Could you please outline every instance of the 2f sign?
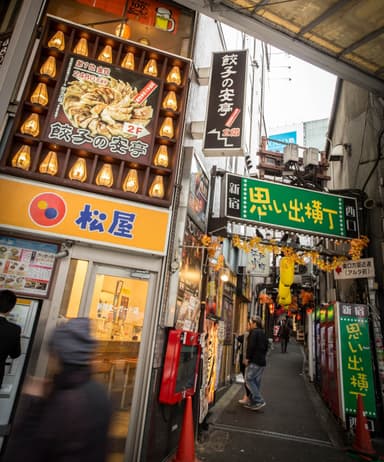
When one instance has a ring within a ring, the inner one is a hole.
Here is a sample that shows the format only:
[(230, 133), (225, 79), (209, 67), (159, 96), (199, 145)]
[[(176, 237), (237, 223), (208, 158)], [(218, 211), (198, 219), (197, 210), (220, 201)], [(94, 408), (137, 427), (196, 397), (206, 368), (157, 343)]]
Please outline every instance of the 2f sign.
[(141, 125), (132, 124), (132, 123), (125, 122), (123, 128), (124, 132), (138, 139), (143, 137), (149, 134), (149, 132), (146, 128)]
[(374, 262), (373, 258), (367, 258), (363, 259), (351, 261), (347, 261), (343, 263), (334, 270), (334, 275), (335, 279), (341, 280), (345, 279), (368, 278), (374, 278), (375, 276)]

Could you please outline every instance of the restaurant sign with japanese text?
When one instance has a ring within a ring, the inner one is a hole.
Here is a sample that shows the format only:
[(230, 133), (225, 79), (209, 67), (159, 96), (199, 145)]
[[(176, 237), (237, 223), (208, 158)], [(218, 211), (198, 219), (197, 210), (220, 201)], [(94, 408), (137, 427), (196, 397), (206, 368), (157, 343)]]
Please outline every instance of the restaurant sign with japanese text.
[(156, 78), (150, 77), (102, 62), (75, 55), (70, 55), (62, 75), (63, 79), (55, 102), (49, 115), (44, 137), (48, 142), (89, 151), (94, 153), (132, 160), (144, 164), (149, 164), (149, 157), (154, 137), (154, 119), (157, 115), (160, 83)]
[(247, 51), (243, 50), (240, 51), (232, 51), (213, 53), (208, 105), (204, 138), (203, 152), (207, 156), (237, 156), (244, 155), (243, 138), (245, 98)]
[(357, 204), (355, 199), (292, 186), (274, 183), (230, 174), (225, 174), (225, 214), (226, 218), (242, 222), (254, 223), (263, 226), (311, 234), (350, 239), (359, 237)]
[(374, 258), (365, 258), (363, 259), (347, 261), (340, 264), (334, 271), (334, 278), (340, 280), (348, 279), (365, 278), (375, 278)]
[(338, 302), (336, 306), (337, 326), (339, 332), (338, 353), (341, 375), (341, 387), (343, 411), (347, 417), (352, 415), (356, 415), (357, 403), (357, 397), (359, 393), (363, 399), (365, 415), (369, 418), (376, 418), (375, 388), (372, 367), (372, 359), (370, 341), (368, 315), (368, 306), (359, 304), (348, 304)]

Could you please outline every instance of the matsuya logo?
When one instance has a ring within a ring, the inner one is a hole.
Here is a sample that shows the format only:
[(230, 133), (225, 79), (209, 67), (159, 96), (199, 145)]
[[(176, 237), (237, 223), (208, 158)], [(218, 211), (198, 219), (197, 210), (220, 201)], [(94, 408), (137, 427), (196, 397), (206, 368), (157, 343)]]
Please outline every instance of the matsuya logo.
[(45, 227), (51, 227), (60, 223), (65, 217), (67, 208), (66, 204), (62, 197), (54, 193), (41, 193), (33, 198), (29, 205), (29, 215), (32, 221), (37, 225)]

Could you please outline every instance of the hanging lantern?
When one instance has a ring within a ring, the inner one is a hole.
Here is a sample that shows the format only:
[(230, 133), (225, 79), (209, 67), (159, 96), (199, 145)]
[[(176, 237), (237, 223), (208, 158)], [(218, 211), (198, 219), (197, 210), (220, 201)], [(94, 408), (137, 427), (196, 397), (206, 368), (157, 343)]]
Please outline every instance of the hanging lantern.
[(12, 166), (18, 168), (25, 170), (29, 170), (31, 161), (30, 146), (26, 145), (22, 145), (20, 149), (16, 152), (12, 159)]
[(47, 87), (45, 83), (40, 82), (36, 87), (31, 96), (30, 101), (35, 104), (39, 104), (43, 106), (47, 105), (49, 100), (48, 95)]
[(169, 72), (166, 78), (166, 82), (169, 83), (174, 83), (178, 85), (182, 84), (181, 83), (181, 79), (180, 68), (177, 66), (173, 66)]
[(123, 182), (122, 189), (126, 192), (138, 193), (139, 185), (137, 170), (135, 169), (129, 169), (129, 170)]
[(308, 307), (306, 308), (306, 312), (308, 315), (312, 314), (313, 310), (313, 308), (312, 307)]
[(112, 48), (110, 45), (106, 45), (98, 56), (98, 60), (109, 63), (112, 63)]
[(160, 145), (155, 155), (154, 160), (153, 162), (155, 166), (168, 167), (169, 159), (168, 153), (168, 149), (166, 145)]
[(73, 50), (73, 53), (85, 56), (88, 56), (88, 43), (86, 38), (82, 37), (82, 39), (81, 37)]
[(96, 177), (96, 183), (98, 186), (102, 186), (111, 187), (113, 184), (113, 180), (114, 182), (113, 176), (112, 165), (108, 163), (104, 163), (102, 167)]
[(158, 71), (157, 64), (156, 60), (152, 58), (151, 60), (150, 58), (143, 70), (144, 74), (150, 75), (156, 77), (158, 76)]
[(82, 182), (86, 181), (87, 175), (87, 171), (86, 162), (84, 158), (78, 158), (70, 170), (68, 176), (71, 180), (76, 180)]
[(56, 61), (55, 57), (51, 56), (49, 56), (43, 64), (40, 69), (40, 74), (42, 75), (46, 75), (52, 78), (55, 78), (56, 74)]
[(273, 303), (269, 303), (268, 306), (270, 314), (273, 314), (274, 312), (275, 307)]
[(124, 23), (120, 23), (116, 26), (115, 31), (115, 35), (119, 37), (127, 40), (130, 38), (131, 34), (131, 29), (130, 25), (126, 22)]
[(173, 119), (170, 117), (166, 117), (163, 122), (161, 126), (159, 132), (160, 137), (173, 138), (174, 134)]
[(134, 54), (131, 52), (127, 52), (122, 62), (121, 63), (121, 67), (131, 70), (134, 70), (135, 68), (135, 61)]
[(59, 50), (59, 51), (63, 51), (65, 48), (65, 40), (64, 35), (62, 31), (57, 31), (48, 42), (48, 47), (55, 48)]
[(164, 188), (163, 177), (160, 175), (156, 175), (150, 187), (149, 192), (149, 196), (155, 198), (160, 198), (160, 199), (164, 197)]
[(33, 113), (25, 120), (20, 129), (21, 134), (28, 134), (34, 137), (38, 137), (40, 129), (39, 124), (39, 118), (38, 114)]
[(39, 167), (39, 172), (44, 174), (48, 174), (53, 176), (57, 174), (58, 170), (58, 162), (57, 155), (55, 151), (49, 151), (41, 163)]
[(176, 93), (173, 91), (169, 91), (166, 95), (162, 103), (162, 108), (165, 109), (170, 109), (174, 111), (177, 111), (177, 102)]

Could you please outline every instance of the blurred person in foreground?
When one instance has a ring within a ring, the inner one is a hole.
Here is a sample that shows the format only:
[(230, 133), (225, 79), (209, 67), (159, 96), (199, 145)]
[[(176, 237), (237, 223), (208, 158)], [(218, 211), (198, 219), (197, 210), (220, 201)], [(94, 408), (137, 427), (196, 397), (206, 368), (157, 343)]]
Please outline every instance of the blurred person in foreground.
[(240, 345), (240, 350), (239, 361), (240, 371), (244, 379), (244, 393), (243, 397), (239, 400), (239, 404), (249, 404), (250, 398), (251, 393), (248, 388), (245, 381), (246, 357), (247, 346), (248, 342), (248, 337), (251, 330), (256, 327), (254, 319), (248, 319), (246, 332), (243, 334), (238, 336), (237, 339)]
[(6, 315), (12, 311), (16, 304), (17, 298), (14, 292), (10, 290), (1, 290), (0, 293), (0, 389), (2, 384), (5, 371), (5, 367), (7, 358), (10, 357), (14, 359), (21, 355), (21, 327), (7, 320)]
[(245, 404), (245, 407), (254, 410), (259, 410), (264, 407), (266, 403), (262, 396), (260, 391), (262, 378), (266, 363), (266, 356), (269, 344), (267, 337), (262, 326), (262, 319), (257, 315), (254, 320), (255, 327), (249, 332), (246, 354), (246, 362), (245, 379), (247, 387), (251, 393), (249, 403)]
[(106, 462), (108, 447), (108, 434), (112, 412), (112, 407), (104, 387), (92, 379), (91, 364), (97, 343), (90, 333), (90, 322), (88, 318), (73, 318), (55, 329), (49, 343), (49, 348), (54, 366), (54, 375), (51, 382), (35, 378), (31, 378), (24, 388), (23, 406), (13, 429), (5, 455), (5, 462), (13, 462), (25, 460), (31, 462)]

